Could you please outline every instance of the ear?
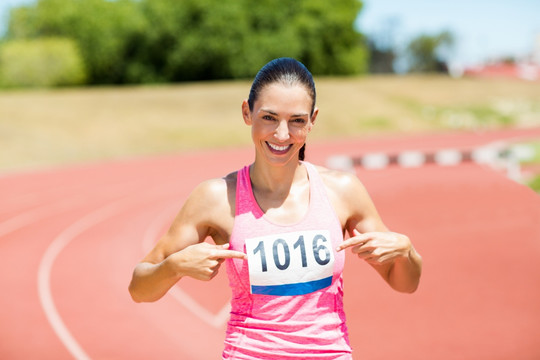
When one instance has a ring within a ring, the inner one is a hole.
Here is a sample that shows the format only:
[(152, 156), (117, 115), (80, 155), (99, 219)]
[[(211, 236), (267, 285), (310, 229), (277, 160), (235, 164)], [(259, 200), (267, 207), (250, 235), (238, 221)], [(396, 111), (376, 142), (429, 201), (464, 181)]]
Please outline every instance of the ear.
[(315, 123), (318, 113), (319, 109), (317, 108), (315, 108), (312, 115), (311, 114), (310, 121), (308, 131), (311, 131)]
[(251, 112), (249, 108), (249, 105), (247, 100), (244, 100), (242, 104), (242, 115), (245, 123), (250, 126), (251, 124), (252, 126)]

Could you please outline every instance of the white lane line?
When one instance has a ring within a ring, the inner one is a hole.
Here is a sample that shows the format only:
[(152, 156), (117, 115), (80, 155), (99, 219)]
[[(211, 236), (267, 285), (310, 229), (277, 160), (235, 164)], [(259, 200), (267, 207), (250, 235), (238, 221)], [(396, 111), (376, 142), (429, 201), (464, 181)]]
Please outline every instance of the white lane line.
[[(34, 190), (31, 192), (16, 193), (6, 198), (2, 198), (2, 208), (0, 210), (0, 214), (9, 213), (7, 212), (13, 212), (12, 206), (16, 206), (20, 209), (19, 211), (29, 210), (29, 208), (58, 199), (68, 193), (70, 194), (77, 191), (82, 192), (86, 189), (84, 184), (78, 183), (76, 184), (54, 184), (55, 187), (50, 187)], [(21, 207), (27, 207), (25, 209)]]
[(159, 212), (157, 216), (153, 218), (149, 225), (144, 233), (141, 245), (142, 245), (142, 249), (145, 254), (149, 252), (153, 248), (164, 225), (172, 220), (174, 216), (180, 209), (182, 205), (176, 203), (168, 206), (164, 209)]
[[(179, 286), (175, 285), (169, 290), (168, 294), (176, 300), (189, 311), (204, 322), (215, 328), (220, 328), (228, 321), (230, 310), (230, 305), (228, 300), (218, 313), (213, 313), (200, 304)], [(181, 205), (176, 204), (168, 207), (157, 215), (150, 224), (145, 233), (142, 242), (143, 250), (145, 253), (149, 252), (163, 227), (164, 224), (170, 221), (175, 211), (180, 210)]]
[(85, 216), (72, 224), (68, 227), (56, 237), (46, 250), (41, 260), (38, 271), (38, 293), (41, 304), (47, 318), (54, 331), (64, 345), (75, 359), (85, 360), (90, 358), (73, 336), (63, 321), (57, 310), (52, 296), (50, 280), (52, 267), (57, 257), (66, 246), (75, 238), (86, 230), (118, 213), (122, 209), (126, 206), (125, 200), (123, 199), (107, 205)]
[(51, 204), (49, 203), (18, 214), (0, 223), (0, 237), (4, 236), (10, 233), (27, 226), (38, 221), (65, 211), (72, 209), (75, 205), (80, 204), (81, 199), (87, 199), (87, 196), (76, 196), (78, 197), (73, 197)]
[(86, 360), (90, 358), (73, 336), (62, 319), (55, 305), (52, 294), (51, 285), (51, 271), (55, 261), (58, 256), (67, 245), (83, 232), (125, 210), (139, 202), (143, 202), (146, 197), (153, 199), (162, 196), (170, 196), (170, 192), (163, 192), (163, 187), (155, 187), (161, 191), (155, 192), (147, 190), (144, 197), (133, 198), (124, 196), (124, 197), (95, 210), (84, 216), (67, 227), (53, 240), (44, 253), (39, 265), (37, 277), (38, 293), (41, 305), (50, 324), (53, 330), (60, 340), (75, 359)]
[(229, 317), (230, 309), (230, 305), (228, 301), (217, 314), (215, 314), (209, 311), (203, 306), (202, 306), (194, 299), (179, 287), (175, 285), (169, 290), (169, 294), (175, 299), (179, 302), (190, 311), (190, 312), (209, 325), (215, 328), (221, 328), (227, 321)]
[[(74, 208), (75, 206), (85, 204), (88, 200), (88, 193), (83, 193), (52, 203), (48, 203), (20, 213), (0, 223), (0, 238), (12, 232), (44, 219), (69, 210)], [(112, 185), (106, 187), (106, 190), (99, 193), (99, 196), (103, 196), (108, 197), (117, 195), (121, 192), (130, 193), (143, 187), (144, 182), (136, 181), (131, 181), (126, 183), (120, 183)]]

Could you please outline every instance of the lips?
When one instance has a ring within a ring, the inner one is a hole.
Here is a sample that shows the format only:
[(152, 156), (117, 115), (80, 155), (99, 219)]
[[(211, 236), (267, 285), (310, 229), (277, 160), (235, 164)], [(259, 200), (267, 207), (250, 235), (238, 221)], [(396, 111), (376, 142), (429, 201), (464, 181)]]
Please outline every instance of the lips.
[(277, 154), (283, 154), (285, 153), (291, 148), (292, 144), (288, 145), (279, 146), (279, 145), (272, 144), (268, 142), (266, 142), (271, 152)]

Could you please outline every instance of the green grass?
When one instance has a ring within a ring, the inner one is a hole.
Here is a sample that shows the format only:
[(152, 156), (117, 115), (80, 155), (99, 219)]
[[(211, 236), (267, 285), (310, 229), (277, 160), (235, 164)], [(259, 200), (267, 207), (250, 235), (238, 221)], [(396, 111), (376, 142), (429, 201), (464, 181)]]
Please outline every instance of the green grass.
[(521, 144), (528, 147), (532, 150), (534, 154), (532, 158), (525, 161), (523, 162), (526, 164), (540, 164), (540, 140), (534, 140), (536, 141), (532, 141)]
[[(136, 87), (107, 87), (35, 90), (0, 91), (0, 172), (36, 167), (43, 167), (82, 162), (133, 157), (212, 148), (247, 146), (251, 144), (250, 130), (242, 121), (240, 106), (249, 93), (250, 81), (231, 81)], [(348, 78), (316, 78), (319, 116), (308, 141), (313, 141), (379, 135), (390, 133), (408, 134), (440, 131), (481, 130), (515, 126), (540, 126), (540, 94), (537, 83), (508, 80), (453, 79), (441, 76), (368, 76)]]
[(533, 190), (538, 193), (540, 193), (540, 175), (537, 175), (527, 182), (527, 186), (531, 188)]

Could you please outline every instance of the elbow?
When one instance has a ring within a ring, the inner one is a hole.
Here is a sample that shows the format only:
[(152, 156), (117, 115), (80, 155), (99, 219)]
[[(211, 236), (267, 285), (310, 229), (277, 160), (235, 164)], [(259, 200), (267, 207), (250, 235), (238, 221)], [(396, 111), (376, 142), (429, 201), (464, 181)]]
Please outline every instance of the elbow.
[(133, 294), (131, 294), (131, 296), (132, 300), (136, 303), (141, 303), (146, 302), (141, 298), (140, 298)]
[(152, 302), (156, 300), (157, 299), (151, 299), (139, 290), (132, 281), (129, 286), (128, 289), (130, 295), (133, 301), (136, 303)]
[(403, 293), (411, 294), (416, 292), (419, 286), (421, 275), (421, 267), (417, 267), (414, 271), (410, 271), (405, 273), (398, 273), (392, 272), (387, 280), (388, 284), (396, 291)]
[(144, 302), (144, 299), (138, 294), (133, 285), (131, 282), (128, 288), (129, 293), (132, 299), (135, 303), (140, 303)]
[(404, 287), (400, 289), (395, 289), (398, 291), (402, 293), (411, 294), (416, 292), (418, 288), (419, 284), (419, 282), (414, 283), (416, 284), (412, 284), (406, 287)]
[(131, 296), (132, 300), (136, 303), (147, 303), (154, 302), (160, 299), (163, 295), (158, 295), (144, 292), (139, 289), (132, 283), (128, 286), (128, 290)]
[(418, 281), (413, 282), (404, 284), (395, 284), (390, 286), (396, 291), (402, 293), (411, 294), (416, 292), (418, 288), (419, 284), (419, 278)]
[(400, 281), (401, 287), (397, 290), (403, 293), (407, 293), (411, 294), (417, 291), (420, 282), (422, 271), (422, 267), (423, 263), (422, 258), (417, 252), (413, 250), (413, 254), (409, 253), (409, 266), (407, 273), (409, 274), (405, 278)]

